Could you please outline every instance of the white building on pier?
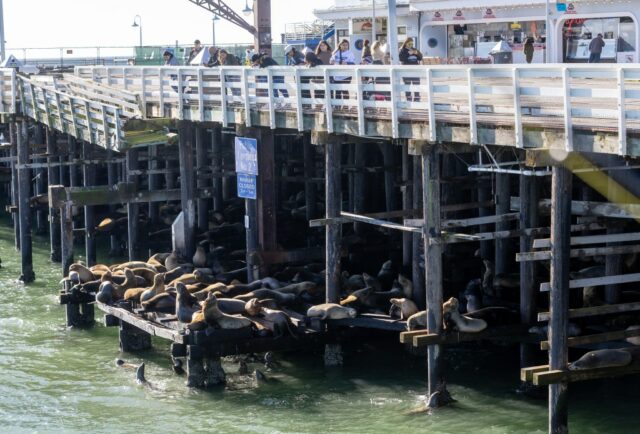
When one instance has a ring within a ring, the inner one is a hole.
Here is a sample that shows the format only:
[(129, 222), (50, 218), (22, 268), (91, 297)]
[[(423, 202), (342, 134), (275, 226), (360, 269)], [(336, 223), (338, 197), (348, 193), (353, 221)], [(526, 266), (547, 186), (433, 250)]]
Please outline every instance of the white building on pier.
[[(612, 0), (563, 2), (549, 1), (548, 6), (549, 20), (546, 19), (547, 2), (537, 0), (486, 0), (481, 7), (473, 0), (397, 0), (397, 32), (399, 44), (408, 37), (413, 37), (429, 63), (487, 63), (490, 49), (500, 40), (507, 41), (513, 51), (513, 63), (524, 63), (523, 45), (527, 37), (533, 37), (535, 42), (534, 63), (544, 63), (549, 49), (548, 59), (552, 62), (581, 63), (589, 60), (589, 42), (600, 33), (604, 36), (605, 43), (600, 62), (625, 63), (639, 62), (638, 50), (640, 46), (640, 35), (637, 18), (640, 14), (640, 0)], [(372, 22), (374, 0), (336, 0), (335, 5), (329, 9), (315, 10), (316, 17), (335, 22), (337, 39), (348, 38), (356, 50), (361, 46), (363, 39), (373, 39)], [(387, 0), (375, 0), (376, 39), (387, 39)]]

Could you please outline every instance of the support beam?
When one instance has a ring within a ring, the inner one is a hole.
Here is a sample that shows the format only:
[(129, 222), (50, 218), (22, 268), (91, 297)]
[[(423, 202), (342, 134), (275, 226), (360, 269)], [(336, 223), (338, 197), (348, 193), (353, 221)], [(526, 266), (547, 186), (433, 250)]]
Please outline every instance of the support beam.
[[(85, 241), (86, 263), (90, 267), (96, 264), (97, 260), (97, 254), (95, 234), (95, 227), (96, 227), (94, 206), (84, 206)], [(96, 184), (96, 173), (95, 166), (86, 163), (82, 165), (83, 175), (83, 181), (84, 187), (90, 187)], [(82, 153), (84, 161), (92, 159), (91, 143), (85, 142), (82, 145)]]
[(72, 205), (67, 204), (60, 209), (61, 231), (61, 252), (62, 258), (61, 262), (62, 266), (62, 272), (63, 276), (68, 276), (69, 268), (74, 261), (73, 244), (73, 226)]
[(263, 251), (273, 251), (278, 250), (277, 241), (276, 196), (274, 133), (270, 129), (262, 128), (258, 130), (258, 162), (259, 166), (258, 173), (258, 198), (257, 202), (258, 212), (258, 228), (260, 249)]
[(194, 255), (196, 246), (195, 245), (196, 239), (195, 235), (196, 221), (195, 182), (194, 169), (194, 131), (195, 129), (191, 123), (186, 121), (179, 121), (179, 137), (180, 135), (179, 148), (180, 181), (181, 191), (181, 201), (184, 220), (183, 231), (184, 229), (185, 250), (179, 253), (185, 259), (190, 260)]
[(394, 145), (391, 141), (380, 143), (381, 150), (383, 155), (383, 159), (385, 170), (384, 174), (385, 196), (385, 201), (386, 211), (389, 212), (396, 209), (395, 175), (395, 152)]
[[(18, 171), (18, 201), (20, 236), (21, 268), (21, 275), (19, 279), (25, 283), (29, 283), (35, 281), (35, 275), (33, 269), (31, 219), (30, 201), (31, 193), (31, 184), (30, 169), (22, 167)], [(17, 138), (17, 161), (18, 165), (27, 164), (29, 161), (29, 139), (26, 120), (22, 120), (19, 124), (16, 122)]]
[[(552, 179), (551, 242), (551, 250), (552, 254), (550, 272), (551, 282), (550, 301), (550, 310), (551, 314), (548, 333), (550, 346), (549, 355), (549, 366), (551, 370), (562, 370), (567, 366), (568, 360), (567, 332), (569, 316), (569, 264), (572, 184), (572, 173), (563, 166), (554, 166), (552, 170)], [(568, 433), (568, 385), (566, 381), (549, 385), (549, 433)]]
[[(408, 145), (406, 141), (403, 141), (402, 146), (402, 210), (408, 210), (413, 206), (412, 199), (412, 175), (413, 175), (411, 159), (408, 153)], [(402, 233), (403, 245), (402, 244), (403, 259), (403, 268), (406, 270), (410, 269), (412, 262), (412, 240), (413, 236), (409, 233)]]
[[(442, 244), (431, 242), (440, 237), (440, 158), (434, 146), (423, 147), (422, 154), (423, 201), (425, 222), (423, 238), (425, 255), (425, 268), (427, 319), (427, 331), (432, 334), (440, 334), (442, 330), (442, 308), (443, 298), (442, 275)], [(442, 379), (442, 354), (440, 345), (430, 345), (428, 349), (428, 396), (435, 392)]]
[[(13, 207), (18, 208), (19, 192), (18, 171), (15, 164), (11, 164), (11, 183), (12, 203)], [(11, 140), (10, 157), (13, 159), (17, 159), (17, 151), (18, 137), (20, 129), (18, 122), (10, 122), (10, 134)], [(20, 226), (19, 215), (13, 212), (12, 216), (14, 228), (14, 243), (16, 250), (20, 251)]]
[[(420, 258), (423, 251), (422, 247), (423, 241), (422, 234), (414, 234), (412, 236), (412, 265), (413, 299), (419, 309), (424, 309), (426, 305), (425, 292), (425, 283), (426, 263), (424, 266), (425, 273), (419, 265), (425, 262)], [(423, 204), (423, 175), (422, 162), (419, 156), (412, 156), (413, 164), (413, 209), (420, 210), (424, 213)], [(414, 217), (419, 217), (419, 214)]]
[[(120, 235), (114, 232), (109, 235), (110, 244), (109, 257), (118, 257), (122, 255), (121, 249), (121, 245), (119, 241), (119, 237)], [(108, 186), (111, 187), (117, 184), (119, 180), (118, 173), (118, 163), (107, 163), (107, 176)], [(115, 214), (116, 206), (115, 204), (109, 204), (109, 211), (111, 214)], [(114, 151), (108, 148), (107, 153), (107, 159), (112, 160), (113, 155)]]
[[(128, 243), (127, 241), (129, 261), (139, 259), (138, 231), (139, 215), (139, 205), (135, 203), (127, 203), (128, 229)], [(126, 154), (126, 168), (128, 181), (136, 186), (138, 181), (138, 176), (132, 173), (138, 169), (138, 149), (129, 149)]]
[(215, 176), (213, 178), (213, 210), (216, 212), (220, 212), (224, 209), (223, 196), (223, 176), (221, 175), (223, 171), (222, 160), (222, 144), (223, 146), (221, 128), (218, 126), (214, 126), (211, 131), (212, 147), (212, 165)]
[[(149, 171), (154, 171), (159, 169), (158, 160), (158, 149), (157, 145), (147, 146), (147, 166)], [(155, 202), (149, 202), (148, 207), (149, 220), (152, 225), (157, 225), (159, 222), (159, 205)], [(158, 180), (158, 175), (153, 173), (148, 173), (148, 189), (150, 192), (158, 190), (159, 183)]]
[[(355, 146), (355, 166), (357, 170), (353, 177), (354, 186), (353, 193), (354, 214), (359, 214), (361, 215), (366, 213), (365, 207), (366, 199), (366, 181), (364, 169), (366, 166), (366, 144), (360, 142), (350, 146)], [(355, 222), (353, 226), (355, 234), (363, 236), (365, 228), (363, 224)]]
[(309, 134), (305, 133), (302, 138), (303, 142), (304, 175), (305, 179), (305, 193), (306, 215), (306, 219), (309, 220), (314, 219), (317, 215), (316, 202), (317, 204), (317, 187), (315, 182), (311, 182), (314, 177), (315, 179), (315, 151), (311, 142), (311, 138)]
[[(499, 174), (496, 174), (495, 198), (496, 208), (496, 215), (503, 215), (509, 213), (510, 203), (510, 183), (509, 174)], [(505, 239), (496, 239), (495, 244), (495, 274), (502, 274), (508, 272), (509, 256), (509, 240)], [(496, 231), (502, 231), (509, 230), (509, 222), (500, 222), (496, 224)]]
[[(45, 176), (45, 172), (44, 168), (39, 168), (32, 173), (32, 177), (35, 179), (34, 192), (34, 196), (46, 195)], [(35, 233), (39, 235), (43, 235), (47, 233), (46, 226), (46, 222), (47, 218), (46, 213), (42, 208), (38, 207), (35, 212)], [(34, 135), (33, 142), (37, 145), (41, 145), (45, 143), (44, 133), (44, 129), (43, 125), (36, 123), (34, 127)], [(41, 158), (34, 158), (34, 163), (42, 163), (43, 159)]]
[[(195, 129), (196, 166), (196, 182), (197, 188), (201, 190), (205, 189), (208, 185), (207, 179), (203, 175), (208, 166), (207, 150), (205, 146), (205, 139), (206, 129), (198, 125)], [(208, 216), (210, 199), (205, 198), (199, 198), (197, 201), (197, 226), (199, 230), (203, 232), (208, 230)]]
[[(341, 146), (336, 136), (330, 138), (325, 145), (325, 173), (326, 219), (333, 219), (339, 217), (341, 210)], [(340, 276), (341, 272), (340, 265), (341, 224), (330, 222), (326, 227), (326, 302), (331, 303), (338, 303), (340, 299), (340, 289), (341, 285)]]
[[(49, 207), (49, 216), (50, 252), (50, 260), (53, 262), (61, 262), (62, 255), (61, 252), (61, 237), (60, 214), (59, 208)], [(54, 164), (58, 159), (57, 134), (53, 129), (47, 128), (46, 131), (47, 161)], [(54, 167), (48, 167), (48, 185), (60, 185), (60, 173), (58, 169)]]

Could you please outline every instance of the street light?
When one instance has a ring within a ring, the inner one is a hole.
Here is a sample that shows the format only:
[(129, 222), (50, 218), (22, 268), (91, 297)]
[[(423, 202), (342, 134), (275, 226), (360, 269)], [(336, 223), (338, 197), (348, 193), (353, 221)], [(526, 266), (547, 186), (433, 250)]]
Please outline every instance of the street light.
[(212, 33), (213, 37), (212, 42), (212, 46), (215, 46), (216, 44), (216, 34), (215, 29), (216, 21), (220, 20), (220, 19), (217, 14), (213, 14), (212, 23)]
[(139, 29), (139, 46), (142, 47), (142, 32), (141, 17), (140, 15), (136, 15), (134, 18), (134, 23), (133, 21), (132, 27), (138, 27)]
[(248, 6), (248, 0), (245, 0), (245, 7), (242, 11), (245, 16), (250, 16), (253, 11), (253, 9)]

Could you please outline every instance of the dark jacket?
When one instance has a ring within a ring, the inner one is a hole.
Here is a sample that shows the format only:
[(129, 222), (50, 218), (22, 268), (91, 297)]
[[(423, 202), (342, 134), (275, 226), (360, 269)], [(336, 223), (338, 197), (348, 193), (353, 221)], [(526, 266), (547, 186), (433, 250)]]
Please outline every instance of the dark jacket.
[(289, 66), (294, 66), (301, 65), (305, 63), (305, 59), (303, 54), (301, 52), (295, 51), (294, 55), (292, 57), (288, 56), (286, 58), (286, 65)]
[(417, 50), (417, 54), (410, 54), (408, 48), (402, 48), (399, 53), (399, 59), (401, 64), (406, 65), (418, 65), (422, 61), (423, 55)]
[(601, 54), (603, 48), (604, 48), (605, 44), (604, 40), (600, 37), (596, 37), (591, 41), (589, 45), (589, 49), (590, 53), (599, 54)]
[(278, 63), (272, 58), (268, 56), (262, 56), (260, 62), (260, 68), (264, 68), (272, 66), (278, 66)]

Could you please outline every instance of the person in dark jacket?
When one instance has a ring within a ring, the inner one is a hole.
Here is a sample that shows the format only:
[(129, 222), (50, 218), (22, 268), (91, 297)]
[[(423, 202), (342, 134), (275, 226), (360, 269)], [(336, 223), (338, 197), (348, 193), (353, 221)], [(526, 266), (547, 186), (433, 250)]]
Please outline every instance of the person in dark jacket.
[[(414, 40), (411, 38), (407, 38), (402, 45), (399, 54), (399, 60), (402, 65), (419, 65), (423, 58), (422, 53), (414, 47)], [(405, 85), (420, 85), (420, 79), (416, 77), (407, 77), (403, 79)], [(405, 93), (407, 101), (411, 101), (420, 102), (420, 93), (415, 91), (412, 98), (410, 91)]]
[(603, 35), (599, 33), (596, 38), (591, 41), (589, 45), (589, 53), (590, 51), (589, 63), (599, 63), (602, 51), (602, 50), (606, 44), (603, 39)]
[[(305, 66), (309, 68), (314, 68), (318, 66), (323, 64), (320, 58), (312, 51), (308, 51), (305, 55)], [(321, 76), (316, 76), (310, 77), (306, 76), (301, 78), (301, 82), (306, 84), (311, 83), (323, 83), (325, 79)], [(324, 90), (319, 89), (314, 91), (314, 98), (319, 99), (323, 99), (325, 96)], [(302, 90), (302, 98), (310, 98), (312, 93), (308, 90)]]
[(533, 37), (529, 36), (526, 40), (524, 45), (523, 50), (525, 57), (527, 63), (530, 64), (532, 61), (534, 53), (534, 41)]
[(304, 54), (296, 50), (296, 48), (291, 45), (286, 45), (284, 52), (286, 60), (286, 66), (298, 66), (304, 64), (305, 61)]
[[(278, 66), (278, 63), (272, 58), (263, 53), (253, 55), (251, 61), (252, 67), (257, 68), (266, 68), (274, 66)], [(287, 89), (283, 89), (273, 88), (273, 96), (278, 97), (279, 92), (283, 97), (288, 98), (289, 96)], [(277, 76), (273, 75), (273, 84), (285, 84), (284, 76)], [(256, 83), (266, 83), (268, 79), (267, 76), (256, 76)], [(263, 94), (258, 95), (258, 91), (262, 91), (262, 89), (256, 89), (256, 96), (268, 96)]]
[(201, 41), (197, 39), (194, 42), (194, 46), (191, 50), (188, 57), (187, 64), (190, 65), (192, 60), (199, 54), (203, 47), (202, 48)]
[(174, 55), (171, 51), (167, 49), (163, 53), (164, 66), (178, 66), (179, 64), (178, 60), (176, 59)]

